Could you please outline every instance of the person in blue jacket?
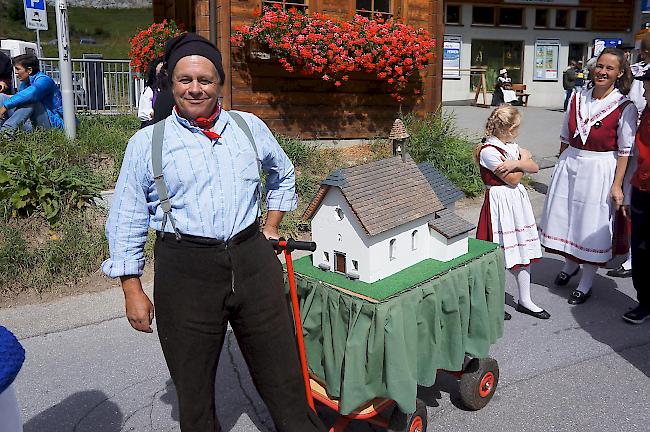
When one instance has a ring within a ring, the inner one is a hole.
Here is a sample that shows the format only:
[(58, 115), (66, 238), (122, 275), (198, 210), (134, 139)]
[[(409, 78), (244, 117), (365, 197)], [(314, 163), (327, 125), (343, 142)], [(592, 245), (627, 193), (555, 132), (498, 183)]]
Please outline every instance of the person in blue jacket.
[[(14, 71), (21, 82), (19, 92), (12, 96), (0, 94), (0, 135), (7, 135), (12, 136), (21, 125), (26, 131), (31, 131), (33, 127), (52, 128), (63, 128), (63, 113), (61, 93), (55, 82), (51, 78), (41, 71), (38, 58), (31, 54), (23, 54), (13, 58)], [(31, 124), (26, 121), (31, 120)]]

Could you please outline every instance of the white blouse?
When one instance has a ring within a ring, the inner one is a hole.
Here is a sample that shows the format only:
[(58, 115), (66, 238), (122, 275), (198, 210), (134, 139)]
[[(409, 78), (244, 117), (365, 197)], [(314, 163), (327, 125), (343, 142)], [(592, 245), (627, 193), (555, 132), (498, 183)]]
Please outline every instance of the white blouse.
[(145, 87), (145, 88), (139, 99), (138, 112), (138, 118), (142, 121), (148, 121), (153, 119), (153, 90), (149, 87)]
[[(573, 106), (575, 97), (579, 97), (580, 102), (576, 116), (580, 115), (582, 119), (594, 119), (587, 122), (584, 129), (577, 128), (574, 137), (581, 135), (584, 143), (587, 139), (591, 128), (598, 120), (605, 117), (620, 105), (616, 102), (623, 96), (616, 88), (609, 95), (602, 99), (594, 99), (592, 96), (593, 88), (589, 89), (584, 89), (580, 92), (574, 92), (571, 98), (569, 107)], [(624, 109), (618, 124), (617, 138), (618, 156), (630, 156), (634, 143), (637, 126), (638, 112), (634, 103), (630, 103)], [(564, 118), (560, 136), (561, 142), (568, 144), (570, 136), (569, 127), (569, 118), (571, 109), (567, 109), (564, 114)], [(580, 120), (576, 119), (577, 124), (580, 124)], [(598, 112), (602, 114), (597, 116)]]

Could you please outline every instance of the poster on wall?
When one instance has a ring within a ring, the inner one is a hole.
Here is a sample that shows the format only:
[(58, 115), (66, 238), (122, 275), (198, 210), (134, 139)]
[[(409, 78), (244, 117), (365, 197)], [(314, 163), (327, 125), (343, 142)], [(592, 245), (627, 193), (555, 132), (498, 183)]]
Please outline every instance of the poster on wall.
[(533, 81), (557, 81), (559, 76), (558, 69), (559, 53), (560, 43), (559, 39), (537, 39), (535, 45), (535, 54), (534, 59), (535, 60)]
[(458, 35), (444, 35), (443, 54), (443, 78), (447, 78), (460, 79), (460, 57), (462, 42), (462, 36)]

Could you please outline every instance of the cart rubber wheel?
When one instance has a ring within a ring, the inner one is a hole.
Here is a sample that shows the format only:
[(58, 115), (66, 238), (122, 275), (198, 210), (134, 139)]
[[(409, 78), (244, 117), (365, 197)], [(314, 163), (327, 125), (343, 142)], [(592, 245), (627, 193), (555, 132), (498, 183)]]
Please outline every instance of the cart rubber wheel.
[(396, 407), (391, 417), (389, 427), (386, 431), (391, 432), (426, 432), (427, 428), (427, 414), (426, 405), (420, 399), (416, 399), (416, 409), (414, 413), (410, 414), (404, 414)]
[(460, 397), (464, 406), (471, 410), (479, 410), (486, 406), (493, 396), (497, 387), (499, 378), (499, 369), (497, 361), (491, 358), (479, 359), (473, 358), (464, 370), (460, 380)]

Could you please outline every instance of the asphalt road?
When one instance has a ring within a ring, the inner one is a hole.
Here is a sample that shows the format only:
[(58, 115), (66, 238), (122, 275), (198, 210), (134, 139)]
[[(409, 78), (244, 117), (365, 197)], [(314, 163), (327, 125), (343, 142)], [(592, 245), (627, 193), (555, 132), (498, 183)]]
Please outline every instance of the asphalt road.
[[(428, 429), (444, 431), (639, 431), (650, 432), (650, 323), (634, 327), (622, 321), (620, 315), (634, 305), (634, 292), (630, 279), (618, 280), (604, 276), (605, 270), (599, 270), (592, 297), (585, 305), (571, 306), (565, 301), (576, 281), (562, 289), (553, 287), (552, 281), (562, 264), (556, 257), (546, 256), (533, 270), (533, 299), (551, 313), (551, 320), (541, 321), (518, 313), (507, 306), (514, 318), (506, 324), (505, 335), (493, 346), (491, 355), (499, 361), (501, 376), (495, 397), (487, 407), (478, 412), (468, 412), (459, 404), (457, 383), (442, 373), (433, 388), (420, 388), (419, 395), (428, 405)], [(178, 412), (174, 391), (160, 350), (156, 333), (144, 334), (133, 331), (123, 317), (121, 292), (118, 288), (102, 292), (67, 298), (49, 304), (0, 309), (0, 323), (14, 330), (26, 348), (28, 357), (16, 385), (27, 432), (61, 432), (178, 431)], [(223, 431), (274, 431), (269, 415), (253, 387), (233, 335), (229, 334), (221, 358), (218, 373), (217, 404)], [(531, 149), (537, 158), (552, 157), (556, 149), (561, 113), (533, 108), (523, 109), (524, 121), (521, 145)], [(454, 107), (460, 123), (469, 130), (480, 131), (489, 109)], [(470, 220), (476, 220), (480, 209), (479, 200), (468, 200), (458, 204), (458, 211)], [(532, 190), (530, 199), (538, 213), (545, 196)], [(361, 423), (350, 426), (350, 432), (380, 430)], [(509, 304), (517, 289), (512, 278), (508, 277)], [(322, 412), (329, 422), (332, 417)]]

